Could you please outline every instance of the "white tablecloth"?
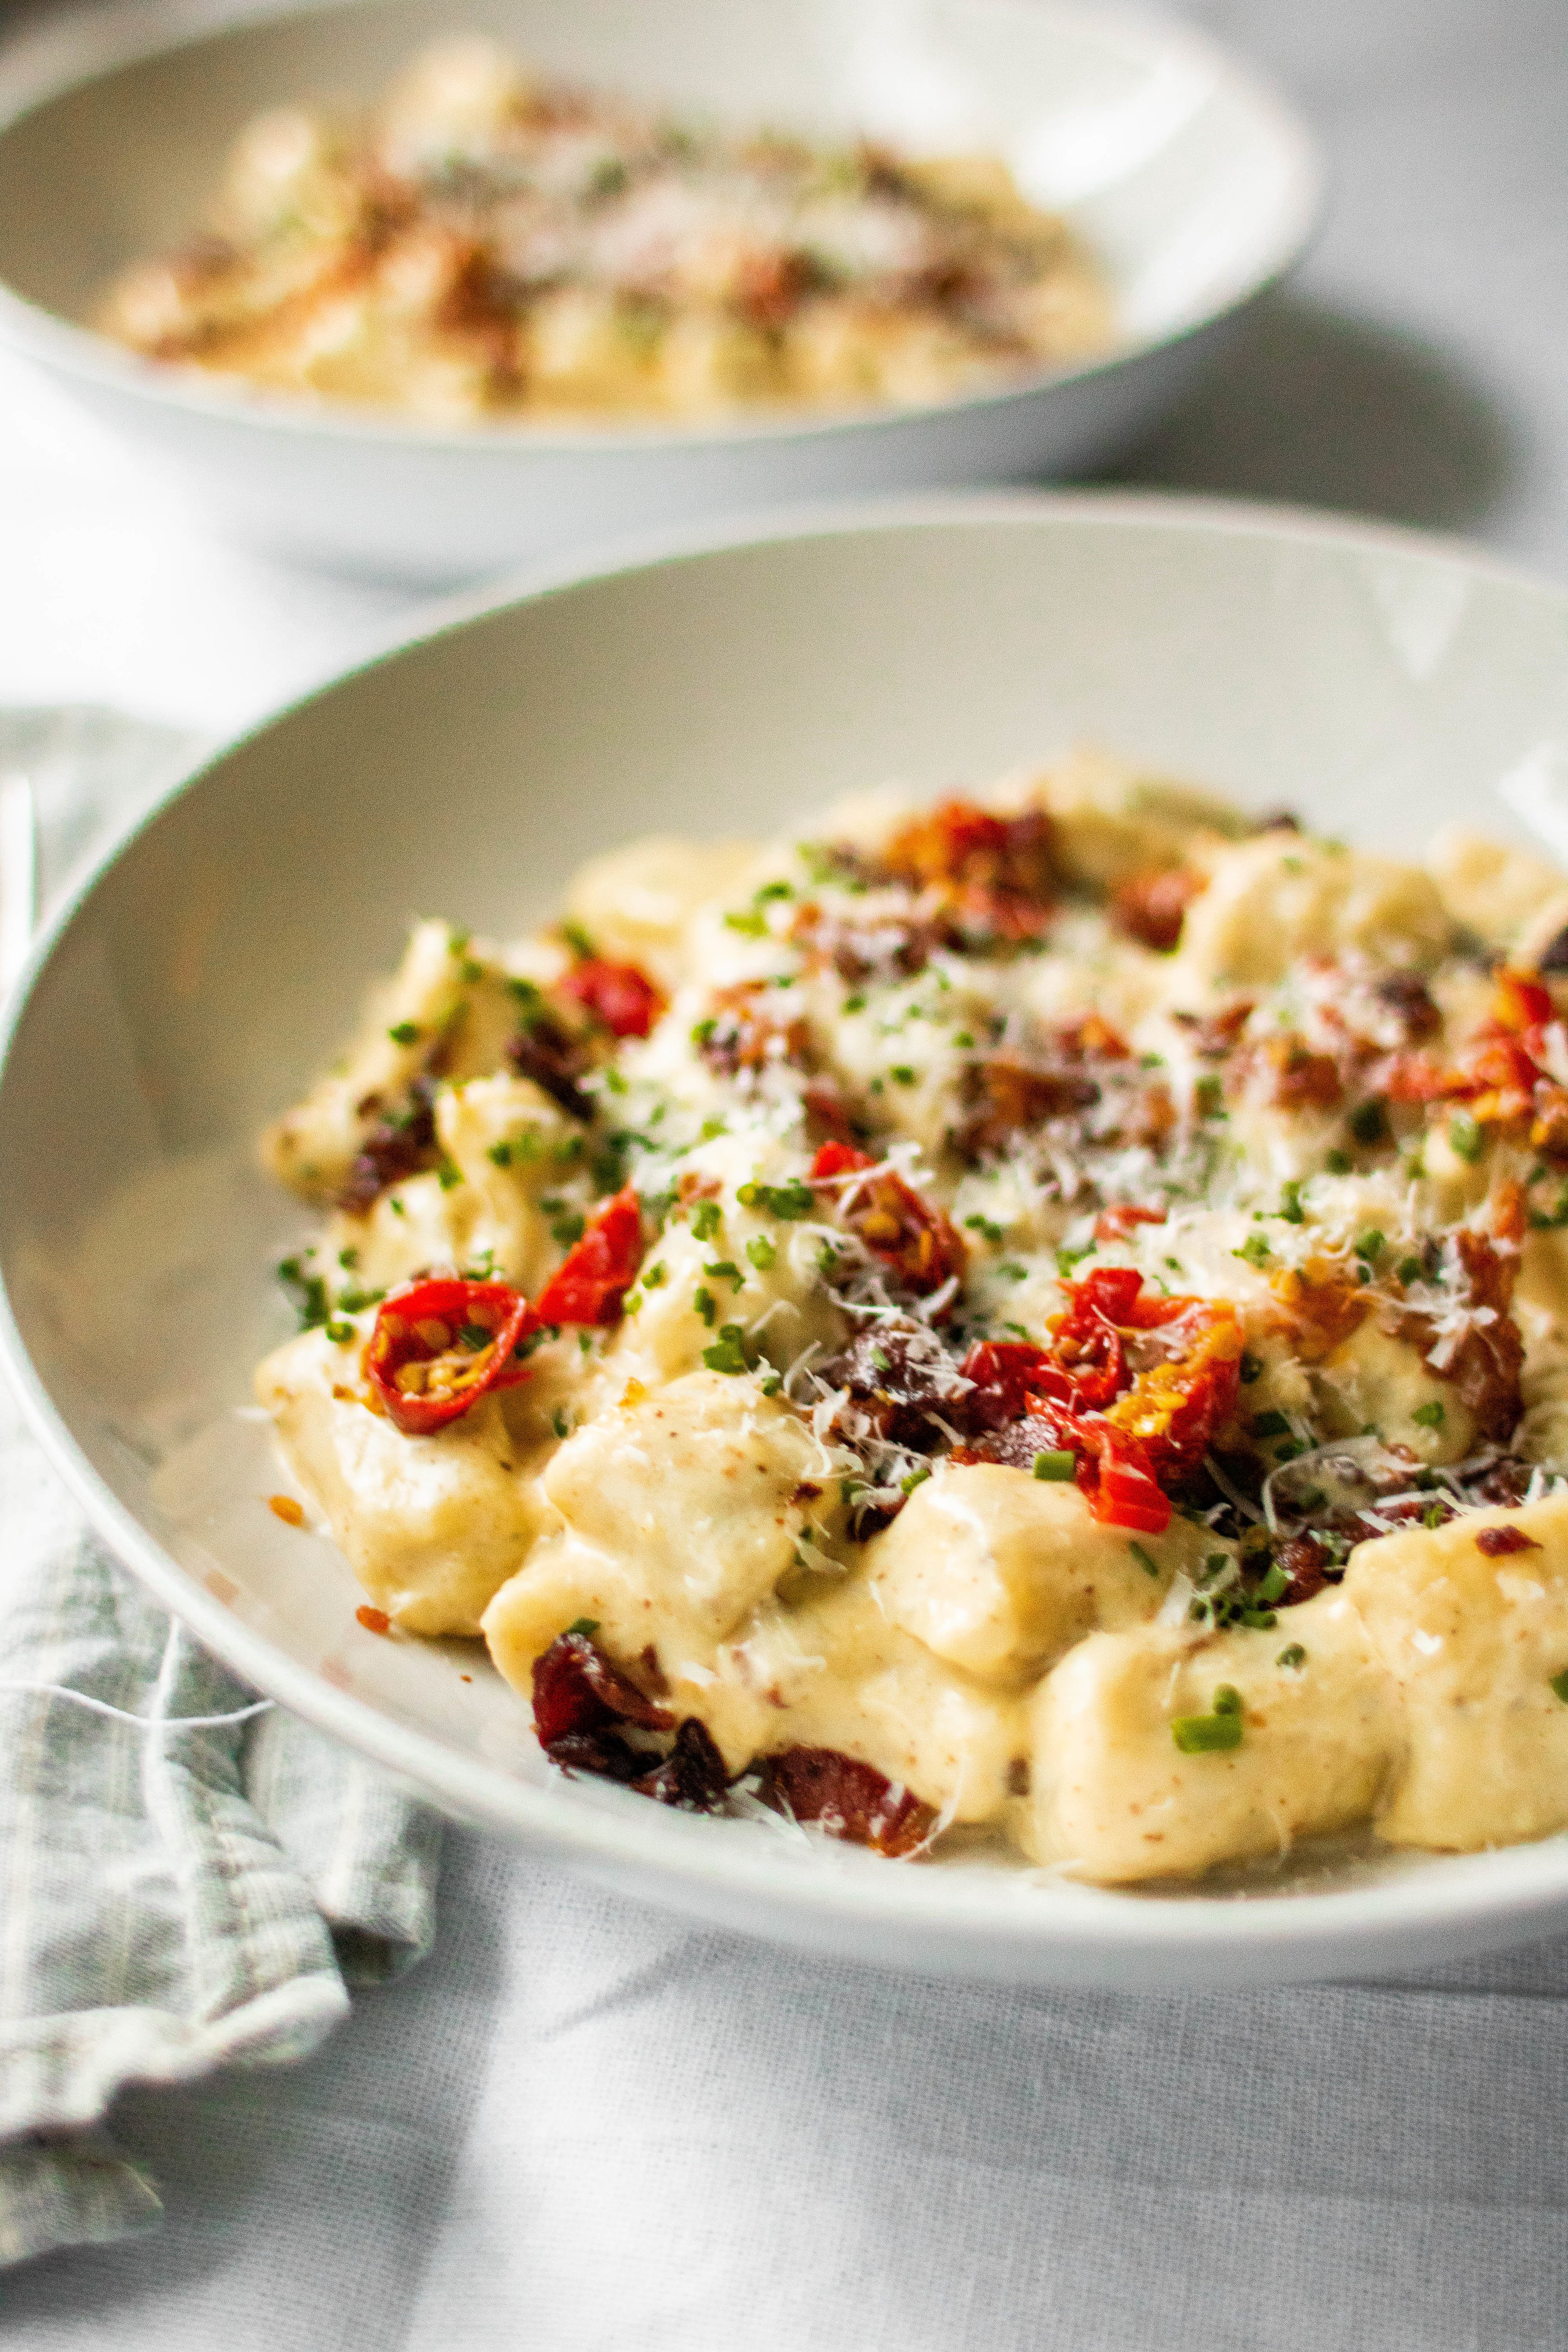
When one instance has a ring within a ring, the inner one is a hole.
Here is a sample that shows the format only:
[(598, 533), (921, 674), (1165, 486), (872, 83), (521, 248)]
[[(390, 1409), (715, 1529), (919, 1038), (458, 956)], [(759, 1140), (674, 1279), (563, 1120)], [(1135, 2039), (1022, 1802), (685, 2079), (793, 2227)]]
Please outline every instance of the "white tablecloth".
[[(411, 1979), (361, 2001), (351, 2024), (306, 2068), (129, 2100), (117, 2130), (162, 2183), (169, 2222), (156, 2240), (44, 2260), (0, 2281), (0, 2334), (28, 2352), (112, 2344), (116, 2352), (1137, 2352), (1543, 2351), (1568, 2337), (1568, 1948), (1546, 1948), (1408, 1986), (1146, 2001), (960, 1989), (773, 1953), (614, 1899), (510, 1848), (452, 1832), (437, 1957)], [(1335, 209), (1310, 264), (1206, 392), (1127, 472), (1132, 479), (1323, 503), (1466, 532), (1568, 576), (1568, 19), (1559, 0), (1216, 0), (1190, 13), (1277, 70), (1318, 124), (1336, 169)], [(403, 609), (398, 595), (300, 576), (204, 541), (163, 513), (115, 448), (10, 371), (0, 371), (0, 701), (100, 698), (199, 730), (225, 730), (338, 663)]]

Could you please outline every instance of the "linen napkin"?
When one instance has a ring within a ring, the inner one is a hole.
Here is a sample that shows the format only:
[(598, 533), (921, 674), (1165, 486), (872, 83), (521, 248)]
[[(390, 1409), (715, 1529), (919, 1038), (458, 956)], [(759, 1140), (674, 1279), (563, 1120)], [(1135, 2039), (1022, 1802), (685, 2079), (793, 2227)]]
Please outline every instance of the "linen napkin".
[[(115, 2149), (105, 2119), (125, 2086), (184, 2082), (224, 2065), (277, 2065), (306, 2055), (347, 2011), (350, 1986), (384, 1981), (431, 1945), (439, 1832), (434, 1818), (308, 1727), (273, 1709), (199, 1649), (102, 1552), (0, 1389), (0, 2265), (58, 2246), (114, 2239), (157, 2222), (156, 2185)], [(38, 870), (46, 898), (62, 887), (107, 827), (131, 819), (191, 755), (184, 740), (100, 711), (0, 713), (0, 776), (26, 774), (38, 817)]]

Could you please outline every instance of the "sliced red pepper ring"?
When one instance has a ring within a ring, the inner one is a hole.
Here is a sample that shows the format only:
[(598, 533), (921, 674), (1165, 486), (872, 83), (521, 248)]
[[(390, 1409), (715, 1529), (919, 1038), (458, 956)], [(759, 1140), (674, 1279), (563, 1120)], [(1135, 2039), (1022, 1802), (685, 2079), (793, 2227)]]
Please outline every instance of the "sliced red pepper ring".
[(617, 1038), (647, 1038), (667, 1002), (656, 984), (635, 965), (616, 963), (599, 957), (584, 957), (557, 983), (557, 992), (571, 999)]
[(538, 1321), (546, 1325), (610, 1326), (619, 1319), (625, 1297), (636, 1278), (644, 1254), (641, 1207), (637, 1192), (628, 1185), (600, 1210), (541, 1293), (534, 1306)]
[(421, 1281), (388, 1297), (381, 1307), (364, 1353), (364, 1372), (388, 1416), (405, 1435), (427, 1434), (465, 1414), (486, 1393), (526, 1379), (526, 1368), (515, 1351), (537, 1321), (523, 1296), (503, 1283), (468, 1281), (453, 1277)]

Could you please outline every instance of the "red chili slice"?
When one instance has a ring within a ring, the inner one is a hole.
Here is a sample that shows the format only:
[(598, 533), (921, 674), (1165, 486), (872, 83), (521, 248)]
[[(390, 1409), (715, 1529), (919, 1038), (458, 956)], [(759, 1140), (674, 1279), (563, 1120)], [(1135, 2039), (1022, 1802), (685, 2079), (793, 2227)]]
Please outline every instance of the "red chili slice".
[(635, 1279), (644, 1254), (640, 1203), (636, 1191), (627, 1186), (600, 1210), (534, 1303), (538, 1321), (546, 1325), (609, 1326), (619, 1320), (625, 1296)]
[(506, 1284), (438, 1278), (415, 1284), (384, 1301), (364, 1353), (364, 1372), (392, 1421), (405, 1435), (427, 1434), (467, 1412), (484, 1394), (528, 1377), (514, 1351), (536, 1321), (524, 1297)]
[(617, 1038), (646, 1038), (664, 1008), (665, 1000), (659, 989), (637, 967), (591, 956), (581, 961), (557, 983), (559, 993), (569, 997)]

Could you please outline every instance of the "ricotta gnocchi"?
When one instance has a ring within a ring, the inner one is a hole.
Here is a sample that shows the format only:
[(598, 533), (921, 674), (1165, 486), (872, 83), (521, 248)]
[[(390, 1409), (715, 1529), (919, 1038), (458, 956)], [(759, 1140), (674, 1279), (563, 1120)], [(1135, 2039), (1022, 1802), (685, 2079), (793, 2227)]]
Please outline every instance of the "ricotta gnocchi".
[(285, 1455), (371, 1598), (370, 1622), (407, 1634), (480, 1636), (555, 1763), (695, 1811), (762, 1804), (900, 1856), (981, 1834), (1104, 1884), (1188, 1875), (1333, 1833), (1464, 1850), (1568, 1827), (1568, 898), (1554, 871), (1466, 836), (1444, 836), (1423, 866), (1372, 856), (1087, 752), (974, 798), (919, 808), (890, 793), (843, 806), (772, 846), (643, 842), (587, 866), (555, 927), (509, 945), (423, 921), (342, 1061), (268, 1133), (268, 1162), (323, 1220), (284, 1271), (303, 1326), (257, 1374)]
[(260, 115), (240, 135), (204, 233), (121, 274), (99, 315), (105, 331), (152, 359), (297, 396), (385, 407), (439, 421), (513, 417), (705, 416), (763, 404), (813, 408), (942, 401), (1100, 353), (1114, 341), (1112, 306), (1100, 272), (1065, 222), (1027, 204), (1000, 159), (975, 154), (919, 159), (865, 142), (831, 148), (759, 130), (742, 135), (670, 121), (618, 100), (539, 79), (486, 39), (450, 39), (415, 58), (372, 110), (355, 119), (291, 106)]

